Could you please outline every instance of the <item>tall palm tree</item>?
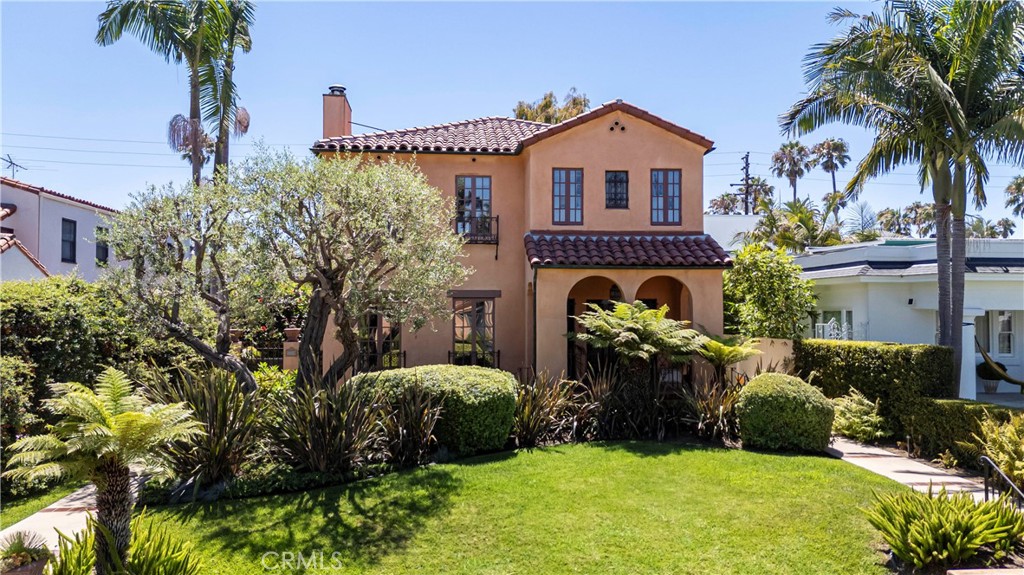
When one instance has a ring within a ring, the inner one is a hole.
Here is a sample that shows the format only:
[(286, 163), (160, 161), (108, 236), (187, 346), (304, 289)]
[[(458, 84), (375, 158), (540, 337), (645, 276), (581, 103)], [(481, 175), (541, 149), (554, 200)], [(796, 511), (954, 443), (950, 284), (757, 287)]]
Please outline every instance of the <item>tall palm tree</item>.
[(875, 141), (846, 189), (854, 194), (868, 178), (887, 173), (900, 164), (919, 163), (922, 183), (931, 182), (937, 217), (937, 257), (939, 264), (940, 342), (953, 346), (958, 376), (962, 344), (961, 329), (965, 264), (965, 220), (969, 188), (977, 206), (985, 204), (984, 185), (988, 176), (985, 158), (1019, 163), (1024, 157), (1024, 74), (1020, 65), (1024, 55), (1024, 8), (1017, 2), (974, 3), (964, 0), (929, 2), (905, 1), (887, 3), (881, 12), (863, 16), (840, 10), (832, 14), (835, 20), (853, 22), (846, 34), (829, 43), (814, 47), (804, 68), (812, 92), (782, 117), (783, 130), (801, 134), (833, 120), (875, 129)]
[(883, 232), (897, 236), (908, 236), (910, 223), (905, 211), (898, 208), (884, 208), (877, 213), (878, 223), (879, 229)]
[(970, 238), (997, 238), (999, 233), (995, 226), (991, 221), (979, 216), (972, 218), (971, 224), (966, 231), (966, 236)]
[(927, 237), (935, 230), (935, 216), (933, 204), (916, 201), (905, 208), (905, 218), (908, 223), (914, 226), (915, 230), (914, 234), (918, 237)]
[(1011, 181), (1005, 190), (1006, 195), (1005, 208), (1012, 208), (1012, 214), (1016, 217), (1024, 217), (1024, 176), (1016, 176)]
[(994, 227), (999, 237), (1005, 239), (1009, 237), (1014, 233), (1016, 226), (1016, 222), (1010, 218), (1004, 217), (999, 220), (995, 223)]
[(791, 141), (782, 145), (772, 156), (772, 173), (777, 177), (783, 177), (788, 180), (793, 191), (793, 201), (797, 201), (797, 180), (802, 177), (813, 168), (813, 160), (810, 150), (798, 141)]
[(231, 135), (241, 136), (247, 132), (250, 124), (250, 116), (247, 109), (238, 105), (237, 89), (233, 79), (235, 53), (239, 49), (248, 54), (252, 45), (250, 30), (255, 20), (255, 4), (245, 0), (217, 0), (223, 14), (219, 45), (211, 63), (206, 65), (203, 71), (202, 93), (204, 120), (215, 123), (217, 130), (214, 160), (214, 174), (222, 174), (229, 164), (229, 143)]
[(793, 253), (803, 253), (808, 247), (818, 247), (842, 244), (842, 237), (839, 225), (827, 223), (828, 213), (820, 211), (809, 199), (787, 202), (781, 209), (768, 208), (756, 226), (743, 240), (748, 241), (765, 242)]
[(846, 241), (861, 242), (872, 241), (878, 239), (879, 235), (877, 227), (877, 214), (870, 206), (867, 202), (860, 201), (853, 204), (847, 211), (848, 216), (846, 219), (846, 231), (849, 237)]
[(844, 194), (840, 200), (836, 180), (836, 172), (841, 168), (846, 166), (850, 160), (849, 147), (846, 141), (840, 138), (829, 138), (813, 146), (811, 151), (815, 162), (824, 171), (831, 175), (833, 197), (835, 198), (833, 212), (835, 219), (839, 220), (838, 211), (846, 207), (846, 199)]
[[(191, 439), (202, 433), (200, 423), (192, 418), (192, 412), (182, 404), (154, 404), (136, 392), (132, 383), (124, 373), (108, 367), (97, 379), (95, 391), (76, 383), (56, 384), (52, 386), (54, 398), (46, 401), (47, 407), (62, 419), (47, 434), (23, 438), (10, 446), (13, 453), (3, 477), (30, 480), (60, 478), (87, 478), (96, 485), (97, 523), (104, 528), (95, 531), (96, 574), (103, 575), (112, 574), (113, 566), (125, 564), (131, 537), (130, 527), (133, 504), (130, 480), (130, 466), (160, 464), (162, 456), (162, 448), (175, 441)], [(112, 535), (113, 541), (107, 541), (105, 533)], [(116, 551), (116, 561), (110, 551)]]
[(119, 40), (125, 34), (135, 36), (151, 50), (164, 57), (167, 62), (184, 63), (188, 69), (190, 106), (188, 117), (177, 113), (168, 124), (168, 143), (173, 150), (189, 152), (193, 181), (197, 186), (201, 183), (204, 161), (201, 101), (201, 76), (203, 68), (212, 64), (225, 28), (223, 5), (221, 1), (191, 0), (109, 0), (106, 9), (98, 16), (99, 26), (95, 40), (102, 46), (108, 46)]

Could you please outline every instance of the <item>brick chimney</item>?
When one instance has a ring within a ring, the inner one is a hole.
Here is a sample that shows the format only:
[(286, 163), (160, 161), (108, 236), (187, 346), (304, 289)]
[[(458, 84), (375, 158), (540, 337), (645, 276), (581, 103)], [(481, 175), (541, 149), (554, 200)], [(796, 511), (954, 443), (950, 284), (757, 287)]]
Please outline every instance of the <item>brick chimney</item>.
[(329, 93), (323, 95), (323, 138), (327, 138), (352, 135), (351, 115), (352, 111), (346, 95), (346, 87), (337, 84), (329, 86)]

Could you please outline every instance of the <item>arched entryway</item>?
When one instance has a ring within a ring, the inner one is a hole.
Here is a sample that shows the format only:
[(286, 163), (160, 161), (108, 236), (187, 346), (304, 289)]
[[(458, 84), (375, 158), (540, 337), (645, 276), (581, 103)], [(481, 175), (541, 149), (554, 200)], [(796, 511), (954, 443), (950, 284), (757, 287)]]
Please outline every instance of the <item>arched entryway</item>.
[(686, 321), (693, 321), (693, 309), (692, 296), (687, 286), (675, 278), (668, 276), (655, 276), (644, 281), (637, 290), (635, 300), (643, 301), (649, 308), (657, 308), (667, 304), (670, 308), (667, 315), (670, 319)]
[[(601, 276), (589, 276), (577, 282), (569, 292), (566, 302), (567, 328), (567, 333), (574, 333), (580, 329), (574, 317), (590, 309), (589, 304), (594, 304), (608, 310), (616, 302), (623, 300), (623, 293), (621, 287), (611, 279)], [(567, 376), (571, 379), (577, 379), (586, 374), (588, 363), (595, 364), (599, 362), (600, 351), (591, 349), (581, 342), (576, 341), (572, 338), (568, 338), (567, 345)]]

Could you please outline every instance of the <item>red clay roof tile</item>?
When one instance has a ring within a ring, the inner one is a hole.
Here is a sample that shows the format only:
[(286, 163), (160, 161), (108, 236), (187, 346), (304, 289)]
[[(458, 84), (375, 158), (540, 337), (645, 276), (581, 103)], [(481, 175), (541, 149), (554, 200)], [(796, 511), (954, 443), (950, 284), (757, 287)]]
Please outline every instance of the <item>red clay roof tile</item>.
[(118, 210), (65, 194), (5, 177), (0, 177), (0, 182), (6, 185), (28, 192), (38, 194), (42, 193), (74, 202), (94, 208), (112, 213), (118, 213)]
[(630, 267), (643, 266), (666, 267), (729, 267), (733, 263), (727, 253), (711, 236), (704, 234), (627, 234), (605, 233), (558, 234), (541, 232), (529, 232), (523, 238), (530, 266), (575, 266), (584, 267), (611, 266)]

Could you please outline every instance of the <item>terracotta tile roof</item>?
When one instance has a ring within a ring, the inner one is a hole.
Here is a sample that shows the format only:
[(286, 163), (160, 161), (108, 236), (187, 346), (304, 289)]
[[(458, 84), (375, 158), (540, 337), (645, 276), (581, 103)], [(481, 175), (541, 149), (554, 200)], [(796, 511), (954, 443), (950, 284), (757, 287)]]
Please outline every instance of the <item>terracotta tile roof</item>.
[(520, 142), (535, 133), (547, 128), (548, 124), (503, 117), (488, 117), (439, 125), (332, 138), (317, 141), (313, 146), (314, 151), (377, 151), (512, 154), (518, 153)]
[(0, 222), (13, 214), (17, 211), (17, 206), (13, 204), (5, 203), (0, 204)]
[(15, 247), (19, 249), (30, 261), (37, 268), (46, 276), (50, 275), (48, 271), (45, 267), (20, 241), (16, 239), (15, 235), (10, 233), (0, 233), (0, 254), (7, 252), (10, 249)]
[(58, 192), (5, 177), (0, 177), (0, 183), (31, 193), (48, 195), (67, 200), (100, 210), (112, 213), (118, 213), (118, 210)]
[(728, 267), (733, 263), (725, 251), (710, 235), (666, 234), (636, 234), (614, 233), (561, 234), (542, 232), (529, 232), (523, 237), (529, 263), (533, 266), (582, 267), (633, 267), (637, 266), (672, 267)]
[(391, 152), (426, 152), (439, 153), (518, 154), (522, 148), (613, 112), (622, 111), (653, 124), (709, 150), (714, 146), (711, 140), (621, 100), (614, 100), (559, 124), (548, 124), (503, 117), (489, 117), (439, 125), (317, 140), (312, 147), (314, 152), (331, 151), (360, 152), (378, 151)]

